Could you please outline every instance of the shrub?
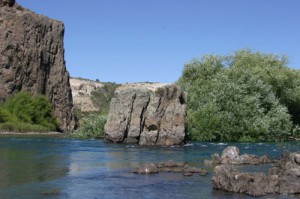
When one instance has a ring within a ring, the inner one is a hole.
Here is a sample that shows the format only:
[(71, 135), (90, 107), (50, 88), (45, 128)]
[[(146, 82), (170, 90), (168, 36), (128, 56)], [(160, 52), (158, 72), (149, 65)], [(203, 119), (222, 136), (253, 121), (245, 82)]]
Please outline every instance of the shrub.
[(71, 137), (83, 139), (92, 139), (90, 138), (96, 139), (103, 138), (104, 134), (104, 126), (106, 122), (107, 118), (107, 115), (101, 115), (95, 114), (86, 117), (82, 119), (82, 122), (79, 128), (75, 132), (71, 134)]
[(24, 132), (31, 131), (49, 131), (57, 129), (57, 123), (52, 113), (52, 107), (50, 103), (46, 97), (41, 95), (33, 96), (27, 92), (21, 92), (13, 96), (8, 98), (5, 103), (0, 106), (0, 120), (1, 124), (0, 128), (1, 130), (10, 131)]
[(300, 137), (300, 128), (297, 124), (293, 129), (292, 133), (292, 137), (298, 139), (299, 141)]

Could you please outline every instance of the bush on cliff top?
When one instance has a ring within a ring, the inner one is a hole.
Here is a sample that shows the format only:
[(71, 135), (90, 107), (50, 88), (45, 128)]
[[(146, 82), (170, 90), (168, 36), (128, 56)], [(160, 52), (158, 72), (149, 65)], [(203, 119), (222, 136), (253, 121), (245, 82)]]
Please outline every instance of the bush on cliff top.
[(8, 98), (4, 103), (0, 105), (0, 131), (17, 132), (40, 132), (51, 131), (56, 130), (58, 125), (53, 115), (52, 111), (52, 107), (50, 103), (46, 97), (41, 95), (34, 96), (27, 92), (21, 92), (13, 96)]
[[(86, 118), (90, 118), (91, 115), (96, 115), (94, 114), (102, 115), (106, 115), (108, 114), (111, 100), (115, 95), (115, 89), (121, 85), (113, 82), (101, 82), (104, 86), (97, 89), (91, 92), (90, 98), (93, 104), (97, 109), (98, 107), (98, 111), (86, 112), (81, 111), (81, 107), (79, 107), (75, 105), (75, 109), (76, 115), (79, 121), (79, 126), (81, 126), (81, 125), (85, 119)], [(79, 77), (78, 79), (84, 79)]]
[(300, 121), (300, 75), (299, 71), (288, 68), (286, 57), (279, 57), (275, 55), (264, 54), (257, 52), (255, 53), (250, 50), (240, 50), (234, 54), (226, 57), (209, 55), (204, 57), (199, 60), (194, 60), (190, 63), (186, 65), (178, 82), (188, 93), (188, 109), (189, 135), (192, 140), (205, 141), (274, 141), (285, 140), (291, 135), (292, 129), (292, 125), (299, 125)]
[(99, 88), (96, 90), (91, 92), (91, 99), (94, 105), (99, 108), (99, 111), (97, 111), (101, 114), (104, 114), (109, 112), (110, 103), (112, 98), (115, 96), (115, 92), (116, 88), (120, 86), (120, 84), (113, 83), (109, 82), (103, 82), (101, 83), (105, 86)]

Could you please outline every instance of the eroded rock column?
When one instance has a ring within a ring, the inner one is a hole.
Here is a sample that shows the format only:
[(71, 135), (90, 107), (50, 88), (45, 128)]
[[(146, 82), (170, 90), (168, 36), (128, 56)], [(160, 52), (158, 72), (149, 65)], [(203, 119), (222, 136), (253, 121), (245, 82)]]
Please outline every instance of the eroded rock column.
[(141, 145), (181, 145), (185, 142), (187, 121), (186, 118), (187, 114), (186, 95), (184, 91), (178, 86), (173, 84), (169, 85), (163, 84), (150, 84), (136, 84), (126, 85), (117, 89), (116, 93), (116, 97), (112, 100), (109, 113), (108, 120), (105, 126), (105, 140), (110, 142), (119, 143), (137, 143)]

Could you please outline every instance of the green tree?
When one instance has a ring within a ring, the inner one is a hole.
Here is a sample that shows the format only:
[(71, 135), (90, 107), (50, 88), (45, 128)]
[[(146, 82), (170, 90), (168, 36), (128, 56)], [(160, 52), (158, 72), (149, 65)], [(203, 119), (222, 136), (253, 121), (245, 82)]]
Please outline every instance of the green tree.
[(271, 86), (274, 93), (281, 103), (288, 108), (290, 114), (294, 125), (300, 124), (300, 71), (288, 67), (288, 58), (285, 56), (281, 56), (270, 54), (263, 54), (259, 52), (253, 53), (250, 49), (236, 51), (235, 54), (227, 57), (230, 61), (230, 66), (234, 72), (234, 69), (239, 70), (250, 70), (256, 75), (263, 81), (267, 84)]
[[(178, 82), (188, 93), (188, 109), (189, 135), (193, 140), (206, 141), (210, 140), (233, 141), (276, 141), (285, 139), (290, 135), (292, 125), (287, 102), (292, 99), (296, 102), (297, 96), (293, 95), (285, 90), (284, 78), (280, 77), (287, 74), (296, 76), (293, 71), (287, 67), (285, 58), (280, 59), (276, 56), (272, 55), (266, 55), (259, 53), (253, 53), (248, 50), (241, 50), (232, 55), (226, 57), (218, 56), (206, 56), (199, 60), (194, 60), (185, 66), (183, 73)], [(297, 87), (297, 80), (290, 80), (294, 83), (288, 87), (294, 91)]]

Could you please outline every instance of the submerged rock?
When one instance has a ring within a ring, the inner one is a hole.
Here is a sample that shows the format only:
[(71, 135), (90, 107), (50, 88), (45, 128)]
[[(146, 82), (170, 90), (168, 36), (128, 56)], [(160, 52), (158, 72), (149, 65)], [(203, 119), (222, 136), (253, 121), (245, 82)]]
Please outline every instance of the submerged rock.
[(150, 163), (148, 164), (144, 164), (132, 171), (132, 173), (139, 174), (152, 174), (159, 173), (159, 170), (156, 164)]
[(258, 173), (240, 172), (232, 165), (227, 164), (215, 166), (214, 173), (212, 179), (213, 189), (219, 189), (229, 191), (231, 192), (244, 193), (255, 196), (262, 196), (268, 194), (300, 194), (300, 164), (299, 162), (300, 152), (283, 156), (274, 167), (270, 169), (268, 175), (264, 173)]
[(137, 143), (141, 145), (164, 145), (168, 146), (173, 145), (181, 145), (185, 144), (187, 120), (187, 105), (186, 94), (179, 86), (172, 84), (156, 84), (146, 83), (144, 84), (137, 84), (123, 85), (116, 90), (116, 97), (112, 99), (108, 119), (105, 128), (105, 135), (104, 139), (109, 142), (118, 143)]
[(243, 164), (250, 164), (254, 165), (261, 164), (269, 163), (273, 162), (269, 157), (265, 155), (260, 157), (257, 156), (252, 154), (244, 154), (240, 155), (240, 153), (239, 149), (235, 146), (229, 146), (223, 150), (221, 157), (220, 156), (220, 155), (216, 153), (213, 155), (211, 160), (205, 160), (204, 163), (207, 164), (236, 164), (234, 165)]
[(226, 147), (223, 151), (221, 157), (221, 164), (228, 164), (226, 163), (233, 164), (238, 164), (239, 162), (240, 151), (237, 147), (233, 146), (228, 146), (230, 147)]
[(187, 172), (188, 173), (183, 173), (184, 176), (193, 176), (193, 173)]
[(166, 172), (181, 173), (186, 176), (191, 176), (196, 173), (202, 176), (207, 174), (206, 170), (198, 168), (193, 167), (189, 167), (186, 163), (182, 162), (167, 161), (169, 162), (161, 163), (153, 163), (143, 164), (137, 168), (133, 169), (131, 172), (131, 173), (138, 174), (155, 174), (161, 172)]

